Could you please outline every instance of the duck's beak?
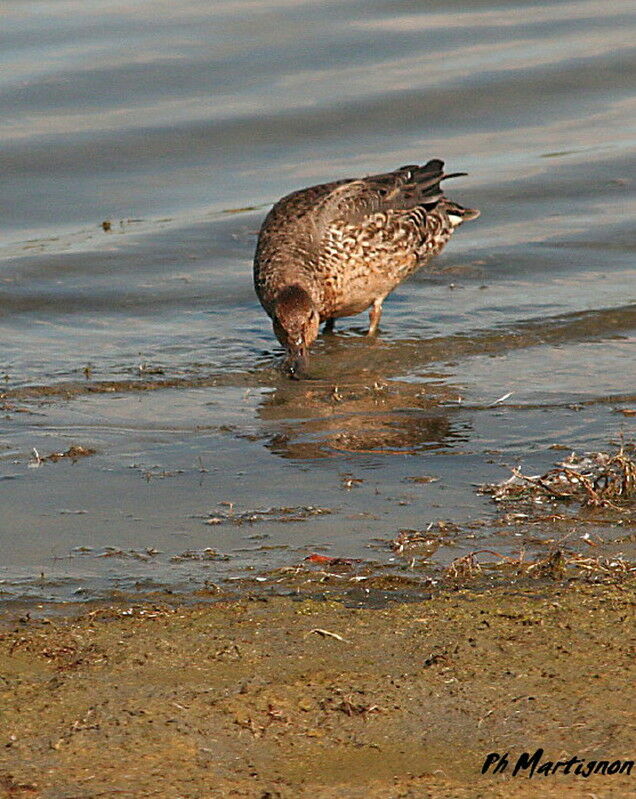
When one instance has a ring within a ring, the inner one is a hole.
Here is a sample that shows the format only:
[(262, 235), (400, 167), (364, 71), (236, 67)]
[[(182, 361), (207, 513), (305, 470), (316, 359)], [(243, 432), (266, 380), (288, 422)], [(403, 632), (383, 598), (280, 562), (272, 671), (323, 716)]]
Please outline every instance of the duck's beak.
[(285, 369), (293, 379), (299, 379), (306, 369), (308, 361), (307, 350), (303, 344), (299, 346), (295, 346), (289, 349), (288, 354), (283, 365)]

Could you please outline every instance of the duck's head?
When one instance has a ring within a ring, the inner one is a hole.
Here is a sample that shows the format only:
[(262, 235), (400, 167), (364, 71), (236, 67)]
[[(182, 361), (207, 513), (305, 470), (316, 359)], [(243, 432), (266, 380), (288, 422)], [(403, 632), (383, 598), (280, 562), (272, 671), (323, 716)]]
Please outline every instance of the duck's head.
[(315, 305), (308, 292), (299, 285), (291, 285), (282, 290), (276, 297), (272, 314), (274, 331), (279, 341), (287, 349), (287, 356), (284, 363), (286, 369), (293, 378), (306, 367), (309, 348), (318, 335), (320, 321), (320, 317)]

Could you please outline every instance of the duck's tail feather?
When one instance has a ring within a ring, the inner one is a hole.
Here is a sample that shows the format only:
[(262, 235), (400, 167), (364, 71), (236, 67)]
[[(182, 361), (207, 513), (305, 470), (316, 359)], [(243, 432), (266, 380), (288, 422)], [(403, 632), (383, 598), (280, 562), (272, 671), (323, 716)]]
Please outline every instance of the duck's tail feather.
[(346, 224), (355, 225), (372, 213), (388, 210), (405, 211), (419, 207), (431, 210), (445, 196), (440, 185), (443, 180), (466, 175), (462, 172), (444, 174), (444, 161), (437, 159), (433, 159), (423, 165), (406, 165), (392, 172), (369, 176), (365, 178), (335, 184), (321, 203), (320, 212), (315, 223), (316, 230), (320, 231), (335, 219)]
[(439, 201), (444, 194), (440, 185), (443, 180), (465, 176), (466, 172), (444, 173), (444, 162), (439, 159), (432, 159), (424, 165), (407, 165), (395, 170), (402, 180), (401, 190), (408, 195), (411, 202), (414, 198), (417, 204), (425, 205), (431, 205)]

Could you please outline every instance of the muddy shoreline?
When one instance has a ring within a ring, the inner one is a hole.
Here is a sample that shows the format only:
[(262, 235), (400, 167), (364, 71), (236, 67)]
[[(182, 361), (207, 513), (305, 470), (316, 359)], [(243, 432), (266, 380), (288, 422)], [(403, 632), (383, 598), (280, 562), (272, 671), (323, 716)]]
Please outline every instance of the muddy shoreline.
[(382, 609), (354, 609), (337, 600), (255, 596), (196, 607), (150, 603), (116, 607), (103, 605), (72, 619), (34, 618), (5, 613), (0, 638), (0, 671), (2, 675), (3, 739), (0, 751), (0, 796), (52, 799), (107, 796), (256, 797), (426, 797), (627, 796), (633, 788), (633, 774), (518, 776), (479, 773), (489, 752), (509, 753), (509, 760), (542, 747), (545, 760), (628, 760), (636, 743), (631, 706), (634, 680), (633, 635), (634, 579), (599, 584), (570, 580), (476, 590), (444, 590), (428, 600), (385, 605)]

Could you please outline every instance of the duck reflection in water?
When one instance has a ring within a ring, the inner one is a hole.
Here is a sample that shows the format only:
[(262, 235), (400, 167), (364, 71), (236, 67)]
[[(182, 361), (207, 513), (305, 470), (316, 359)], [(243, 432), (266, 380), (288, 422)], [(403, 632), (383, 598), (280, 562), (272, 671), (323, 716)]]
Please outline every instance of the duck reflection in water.
[(311, 459), (355, 455), (383, 456), (416, 454), (430, 450), (453, 446), (469, 438), (469, 421), (457, 418), (458, 407), (440, 407), (440, 403), (451, 400), (452, 392), (445, 386), (439, 384), (422, 391), (422, 385), (397, 381), (387, 382), (373, 380), (337, 386), (321, 380), (280, 384), (258, 408), (258, 417), (266, 423), (265, 446), (280, 457), (296, 459)]

